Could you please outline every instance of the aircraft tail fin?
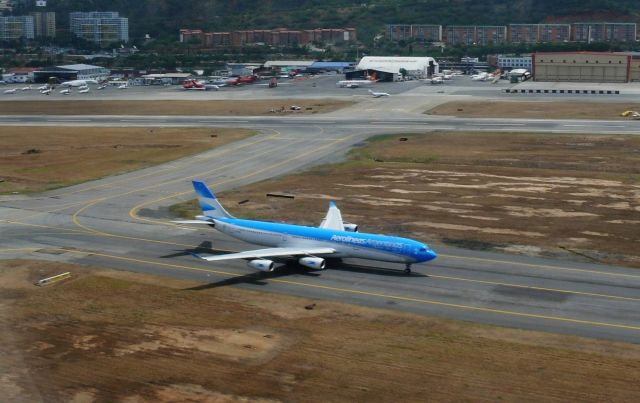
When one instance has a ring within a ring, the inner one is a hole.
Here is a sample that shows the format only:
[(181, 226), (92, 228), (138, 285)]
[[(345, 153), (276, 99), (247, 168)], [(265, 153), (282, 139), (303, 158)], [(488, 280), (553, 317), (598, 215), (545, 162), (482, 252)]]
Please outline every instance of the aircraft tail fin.
[(231, 218), (234, 217), (228, 213), (219, 202), (213, 193), (204, 182), (197, 180), (193, 180), (192, 183), (201, 209), (204, 215), (211, 218), (220, 218), (224, 217)]

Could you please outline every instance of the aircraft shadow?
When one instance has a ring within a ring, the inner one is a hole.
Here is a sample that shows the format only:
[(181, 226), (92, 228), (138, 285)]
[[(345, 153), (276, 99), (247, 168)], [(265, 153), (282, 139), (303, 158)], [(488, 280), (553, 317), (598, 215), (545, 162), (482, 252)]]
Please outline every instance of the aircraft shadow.
[(184, 289), (187, 290), (196, 291), (243, 284), (248, 284), (264, 286), (268, 284), (267, 280), (280, 278), (295, 274), (299, 274), (307, 276), (316, 277), (321, 273), (310, 271), (294, 262), (287, 262), (283, 265), (278, 267), (272, 272), (255, 272), (244, 275), (241, 275), (229, 278), (219, 281), (188, 288)]
[(159, 258), (171, 258), (183, 256), (187, 256), (195, 254), (204, 253), (208, 253), (215, 252), (212, 254), (223, 253), (212, 249), (212, 243), (209, 241), (204, 241), (194, 248), (190, 249), (184, 249), (172, 254), (161, 256)]

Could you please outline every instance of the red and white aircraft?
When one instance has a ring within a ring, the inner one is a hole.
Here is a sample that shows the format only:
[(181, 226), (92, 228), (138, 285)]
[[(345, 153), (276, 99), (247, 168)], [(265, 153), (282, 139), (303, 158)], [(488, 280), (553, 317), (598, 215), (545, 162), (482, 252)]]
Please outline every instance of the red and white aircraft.
[(187, 80), (183, 82), (182, 87), (183, 89), (188, 90), (200, 90), (204, 91), (213, 89), (217, 91), (219, 88), (219, 86), (211, 84), (206, 84), (200, 81), (193, 79), (189, 80)]

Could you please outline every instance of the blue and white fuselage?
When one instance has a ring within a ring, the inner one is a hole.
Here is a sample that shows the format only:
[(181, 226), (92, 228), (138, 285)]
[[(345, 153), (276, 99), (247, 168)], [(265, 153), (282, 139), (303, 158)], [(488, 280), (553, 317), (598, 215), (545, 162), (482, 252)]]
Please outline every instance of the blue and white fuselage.
[(295, 257), (302, 266), (322, 270), (325, 266), (325, 258), (357, 258), (388, 262), (403, 263), (407, 266), (405, 271), (409, 272), (411, 264), (429, 261), (436, 258), (436, 253), (425, 244), (408, 238), (357, 232), (357, 225), (343, 222), (340, 211), (332, 201), (325, 218), (319, 227), (313, 227), (234, 218), (224, 209), (215, 196), (202, 181), (193, 181), (194, 189), (198, 197), (198, 201), (204, 215), (198, 216), (196, 220), (178, 221), (182, 223), (207, 224), (225, 234), (243, 241), (269, 247), (265, 249), (260, 249), (221, 255), (198, 256), (208, 261), (216, 261), (234, 259), (247, 259), (249, 266), (266, 271), (274, 270), (274, 262), (268, 258), (281, 257)]
[(416, 263), (429, 261), (436, 257), (436, 253), (424, 244), (414, 240), (399, 237), (364, 233), (343, 231), (296, 225), (232, 218), (214, 218), (215, 228), (221, 232), (238, 239), (263, 246), (288, 248), (325, 247), (336, 250), (327, 257), (344, 258), (357, 258), (400, 263)]

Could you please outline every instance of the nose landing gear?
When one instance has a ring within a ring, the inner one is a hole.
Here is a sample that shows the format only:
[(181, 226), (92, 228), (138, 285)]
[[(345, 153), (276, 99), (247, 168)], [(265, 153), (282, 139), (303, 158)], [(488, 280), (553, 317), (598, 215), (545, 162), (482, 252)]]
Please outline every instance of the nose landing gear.
[(407, 263), (405, 267), (404, 272), (406, 274), (411, 274), (411, 264), (409, 263)]

